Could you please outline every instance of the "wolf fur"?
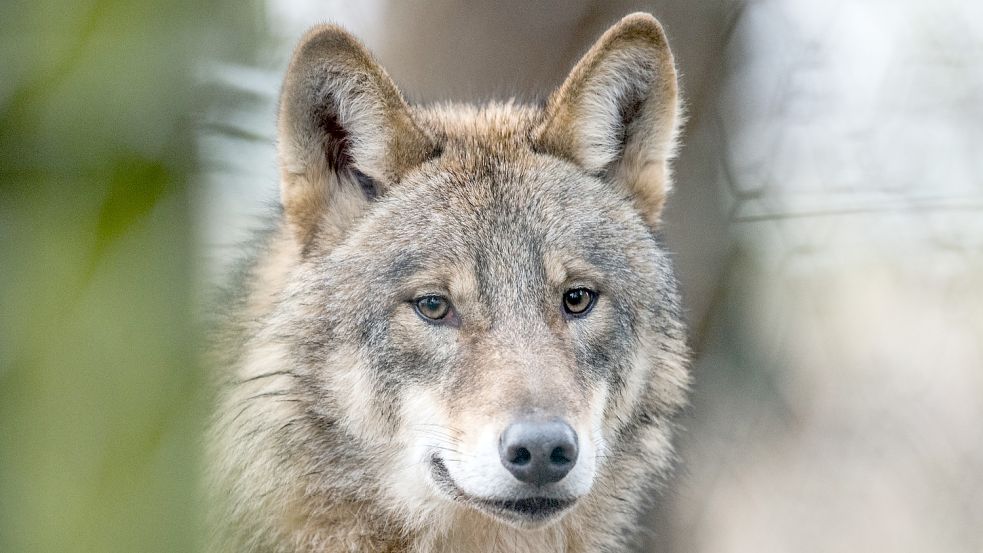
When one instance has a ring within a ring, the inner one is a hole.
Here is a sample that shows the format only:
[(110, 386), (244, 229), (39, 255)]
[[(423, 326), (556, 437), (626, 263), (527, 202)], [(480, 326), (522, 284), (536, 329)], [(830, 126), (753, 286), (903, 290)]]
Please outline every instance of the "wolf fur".
[[(688, 380), (685, 330), (669, 258), (659, 242), (660, 215), (670, 186), (670, 168), (680, 116), (674, 63), (663, 30), (651, 15), (635, 14), (623, 18), (597, 41), (543, 107), (516, 103), (411, 107), (363, 45), (334, 25), (315, 27), (300, 41), (283, 84), (278, 124), (282, 212), (247, 270), (218, 348), (221, 388), (208, 440), (211, 487), (216, 506), (214, 550), (244, 552), (621, 552), (635, 529), (640, 508), (671, 465), (672, 417), (684, 405)], [(580, 439), (580, 455), (572, 471), (547, 493), (576, 500), (565, 512), (544, 521), (505, 517), (482, 506), (481, 499), (511, 500), (528, 492), (502, 468), (495, 447), (504, 425), (522, 413), (539, 413), (568, 420)], [(413, 300), (423, 294), (439, 294), (453, 304), (453, 323), (433, 324), (414, 311)], [(587, 287), (598, 293), (592, 310), (581, 318), (566, 317), (560, 305), (565, 289)], [(447, 466), (444, 480), (434, 477), (437, 459)]]

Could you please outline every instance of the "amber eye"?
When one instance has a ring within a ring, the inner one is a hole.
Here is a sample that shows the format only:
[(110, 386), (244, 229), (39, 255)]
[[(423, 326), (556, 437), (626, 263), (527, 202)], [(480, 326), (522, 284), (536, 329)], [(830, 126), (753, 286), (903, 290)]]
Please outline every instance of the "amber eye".
[(450, 311), (451, 307), (449, 300), (443, 297), (434, 295), (428, 295), (415, 300), (414, 304), (418, 314), (425, 319), (437, 321), (442, 319), (447, 316)]
[(586, 288), (577, 288), (566, 291), (563, 297), (563, 301), (564, 311), (571, 316), (582, 316), (591, 310), (596, 298), (596, 293)]

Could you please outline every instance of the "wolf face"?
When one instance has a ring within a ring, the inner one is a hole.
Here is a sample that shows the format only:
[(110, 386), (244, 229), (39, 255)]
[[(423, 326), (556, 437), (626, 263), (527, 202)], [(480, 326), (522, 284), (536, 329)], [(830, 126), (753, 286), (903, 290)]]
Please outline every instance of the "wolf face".
[[(427, 526), (446, 536), (467, 519), (533, 533), (601, 515), (615, 533), (635, 509), (612, 501), (636, 502), (654, 476), (668, 465), (670, 416), (683, 404), (686, 384), (684, 333), (670, 263), (657, 238), (660, 212), (669, 186), (668, 166), (678, 119), (675, 71), (663, 32), (652, 16), (637, 14), (624, 19), (603, 36), (544, 107), (514, 105), (410, 107), (362, 46), (338, 27), (317, 27), (303, 39), (289, 68), (282, 95), (279, 129), (283, 226), (254, 270), (236, 364), (238, 380), (228, 387), (216, 425), (220, 480), (241, 497), (232, 518), (279, 521), (262, 531), (306, 548), (332, 539), (322, 522), (369, 512), (387, 532), (421, 546), (414, 533)], [(283, 487), (246, 484), (244, 474), (261, 474), (275, 464)], [(576, 531), (580, 544), (603, 544)], [(260, 512), (277, 501), (281, 504), (265, 518)]]

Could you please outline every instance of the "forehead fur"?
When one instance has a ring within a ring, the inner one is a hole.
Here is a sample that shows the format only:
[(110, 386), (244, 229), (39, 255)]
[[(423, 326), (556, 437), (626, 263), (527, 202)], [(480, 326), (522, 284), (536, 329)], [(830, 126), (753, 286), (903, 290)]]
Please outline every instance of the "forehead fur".
[(480, 153), (506, 155), (532, 151), (531, 133), (534, 127), (542, 118), (542, 110), (532, 106), (517, 104), (511, 101), (506, 103), (492, 103), (481, 106), (462, 104), (447, 104), (413, 109), (415, 118), (432, 132), (443, 143), (443, 153), (455, 157)]
[(618, 188), (565, 159), (538, 151), (531, 134), (544, 114), (539, 107), (509, 102), (481, 106), (455, 105), (415, 108), (414, 118), (441, 143), (441, 154), (406, 174), (400, 182), (393, 185), (370, 215), (352, 229), (351, 241), (379, 245), (379, 237), (387, 236), (388, 247), (402, 247), (404, 253), (438, 244), (443, 252), (465, 251), (472, 258), (483, 253), (510, 260), (509, 267), (522, 266), (524, 273), (544, 268), (554, 275), (562, 273), (564, 259), (553, 250), (573, 247), (572, 256), (582, 258), (593, 249), (616, 248), (621, 250), (630, 244), (651, 239), (649, 229), (632, 203), (625, 201)]
[[(545, 113), (537, 106), (506, 102), (478, 106), (450, 104), (413, 108), (413, 118), (441, 143), (441, 154), (405, 175), (352, 231), (347, 242), (357, 247), (382, 246), (400, 254), (402, 274), (411, 272), (413, 254), (423, 248), (437, 258), (446, 253), (445, 263), (452, 261), (471, 263), (477, 257), (523, 274), (545, 272), (546, 279), (557, 285), (570, 273), (583, 275), (599, 264), (604, 269), (625, 269), (614, 265), (630, 245), (645, 241), (647, 249), (655, 245), (641, 214), (616, 186), (565, 159), (538, 151), (532, 134)], [(464, 260), (454, 253), (467, 252)]]

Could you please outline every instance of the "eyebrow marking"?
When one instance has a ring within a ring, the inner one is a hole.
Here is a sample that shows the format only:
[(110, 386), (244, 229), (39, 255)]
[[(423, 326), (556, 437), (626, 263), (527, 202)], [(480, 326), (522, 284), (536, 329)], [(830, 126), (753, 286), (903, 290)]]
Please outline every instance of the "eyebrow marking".
[(472, 300), (478, 297), (479, 285), (475, 272), (466, 263), (456, 262), (448, 262), (443, 260), (430, 266), (422, 266), (418, 264), (412, 267), (413, 271), (407, 271), (400, 274), (401, 280), (398, 284), (401, 294), (408, 297), (424, 293), (433, 293), (446, 294), (451, 300), (458, 299)]
[(474, 272), (464, 264), (455, 264), (457, 265), (447, 268), (453, 276), (448, 284), (448, 291), (452, 297), (473, 299), (478, 297), (480, 285)]
[(543, 266), (548, 286), (559, 288), (575, 281), (586, 281), (597, 284), (603, 280), (604, 273), (595, 265), (585, 260), (561, 254), (554, 250), (543, 253)]

